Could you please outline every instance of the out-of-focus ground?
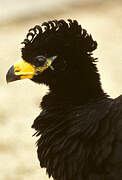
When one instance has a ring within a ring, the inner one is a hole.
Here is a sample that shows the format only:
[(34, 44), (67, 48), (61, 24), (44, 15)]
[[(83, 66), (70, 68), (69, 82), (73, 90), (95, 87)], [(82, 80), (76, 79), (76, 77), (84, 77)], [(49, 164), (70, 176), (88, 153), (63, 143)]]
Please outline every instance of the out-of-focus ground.
[(31, 136), (35, 132), (31, 128), (34, 118), (40, 113), (39, 104), (43, 96), (48, 89), (44, 86), (35, 84), (29, 80), (17, 81), (7, 85), (5, 79), (6, 73), (9, 67), (17, 60), (21, 58), (20, 43), (24, 38), (28, 29), (32, 27), (36, 24), (39, 24), (45, 20), (56, 19), (66, 19), (70, 18), (77, 19), (81, 24), (85, 28), (92, 34), (94, 39), (98, 41), (98, 49), (95, 51), (94, 56), (99, 58), (98, 66), (104, 90), (112, 97), (116, 97), (121, 94), (122, 90), (122, 2), (113, 0), (103, 1), (94, 1), (91, 3), (87, 0), (87, 3), (82, 3), (79, 1), (75, 4), (70, 3), (67, 7), (62, 5), (62, 10), (58, 11), (44, 13), (30, 18), (28, 16), (24, 19), (14, 20), (4, 21), (6, 22), (0, 21), (0, 91), (0, 180), (48, 180), (44, 170), (40, 169), (37, 157), (35, 143), (37, 139)]

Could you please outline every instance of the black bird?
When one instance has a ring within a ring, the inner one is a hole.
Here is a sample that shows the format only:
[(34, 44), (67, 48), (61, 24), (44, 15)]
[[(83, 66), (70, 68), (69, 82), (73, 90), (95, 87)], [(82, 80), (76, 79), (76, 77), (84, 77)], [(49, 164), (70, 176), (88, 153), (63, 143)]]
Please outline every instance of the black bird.
[(122, 180), (122, 95), (115, 99), (110, 98), (103, 90), (101, 86), (100, 77), (96, 65), (97, 59), (92, 56), (92, 52), (97, 48), (97, 43), (87, 31), (81, 27), (76, 20), (69, 20), (67, 22), (63, 20), (54, 20), (42, 23), (42, 26), (37, 25), (29, 30), (28, 34), (23, 42), (24, 46), (22, 49), (22, 61), (18, 62), (11, 67), (7, 74), (7, 82), (28, 78), (37, 83), (43, 83), (49, 86), (50, 91), (43, 99), (41, 103), (42, 110), (38, 117), (35, 120), (32, 126), (36, 131), (35, 135), (39, 137), (37, 144), (37, 148), (38, 158), (40, 162), (40, 166), (45, 168), (49, 176), (54, 178), (54, 180)]

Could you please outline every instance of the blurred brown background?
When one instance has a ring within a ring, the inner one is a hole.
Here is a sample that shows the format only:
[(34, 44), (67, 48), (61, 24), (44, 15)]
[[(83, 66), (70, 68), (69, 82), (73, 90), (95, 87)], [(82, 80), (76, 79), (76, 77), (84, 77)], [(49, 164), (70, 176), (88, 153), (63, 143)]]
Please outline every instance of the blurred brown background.
[(121, 94), (122, 90), (122, 17), (122, 0), (50, 0), (34, 0), (23, 0), (19, 1), (15, 0), (0, 0), (0, 77), (0, 180), (48, 180), (44, 170), (40, 169), (38, 160), (37, 159), (35, 143), (37, 139), (31, 136), (34, 132), (31, 128), (31, 124), (40, 111), (39, 106), (42, 97), (48, 89), (43, 85), (37, 85), (29, 80), (17, 81), (7, 85), (5, 79), (6, 73), (9, 67), (17, 60), (21, 58), (20, 45), (24, 38), (29, 28), (33, 27), (36, 24), (41, 24), (44, 20), (59, 19), (66, 19), (70, 18), (77, 19), (82, 26), (88, 30), (88, 32), (92, 34), (94, 39), (98, 41), (98, 49), (95, 51), (94, 56), (99, 58), (98, 66), (104, 90), (112, 97), (115, 97)]

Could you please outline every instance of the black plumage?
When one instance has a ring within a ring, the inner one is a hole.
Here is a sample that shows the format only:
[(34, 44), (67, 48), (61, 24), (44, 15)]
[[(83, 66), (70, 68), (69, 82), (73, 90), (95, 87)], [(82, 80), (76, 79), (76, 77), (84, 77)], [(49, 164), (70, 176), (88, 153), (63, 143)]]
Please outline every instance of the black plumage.
[(57, 58), (52, 65), (54, 69), (48, 68), (42, 73), (33, 77), (32, 81), (39, 83), (43, 83), (49, 86), (50, 91), (43, 99), (41, 103), (42, 111), (38, 117), (35, 120), (32, 126), (36, 131), (36, 136), (40, 136), (37, 142), (37, 148), (38, 158), (40, 162), (40, 166), (46, 168), (48, 175), (53, 177), (56, 180), (122, 180), (122, 95), (115, 99), (111, 99), (103, 90), (101, 86), (100, 77), (96, 65), (96, 60), (98, 59), (92, 57), (92, 53), (97, 47), (97, 42), (93, 40), (92, 36), (88, 34), (86, 30), (81, 27), (76, 20), (69, 20), (66, 22), (63, 20), (54, 20), (42, 24), (43, 28), (39, 25), (29, 30), (26, 38), (23, 42), (25, 46), (22, 50), (22, 57), (28, 62), (32, 64), (37, 65), (35, 57), (42, 55), (46, 57), (57, 56)]

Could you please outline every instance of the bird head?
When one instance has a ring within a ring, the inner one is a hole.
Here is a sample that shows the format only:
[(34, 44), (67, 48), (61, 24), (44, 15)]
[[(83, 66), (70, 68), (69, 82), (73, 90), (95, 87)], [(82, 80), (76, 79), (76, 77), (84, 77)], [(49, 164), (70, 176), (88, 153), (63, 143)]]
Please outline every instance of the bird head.
[(6, 76), (7, 82), (11, 82), (17, 80), (26, 79), (24, 78), (30, 79), (38, 83), (44, 83), (48, 85), (59, 83), (66, 81), (73, 81), (74, 76), (76, 78), (75, 73), (78, 79), (78, 72), (84, 72), (85, 66), (90, 63), (87, 62), (94, 60), (89, 60), (88, 56), (90, 56), (92, 51), (96, 49), (97, 45), (97, 42), (93, 40), (91, 35), (88, 34), (86, 30), (81, 27), (76, 20), (68, 20), (67, 22), (63, 20), (51, 20), (53, 21), (44, 22), (41, 26), (37, 25), (33, 28), (30, 29), (25, 38), (23, 42), (24, 46), (21, 51), (22, 53), (22, 59), (14, 64), (9, 70)]

